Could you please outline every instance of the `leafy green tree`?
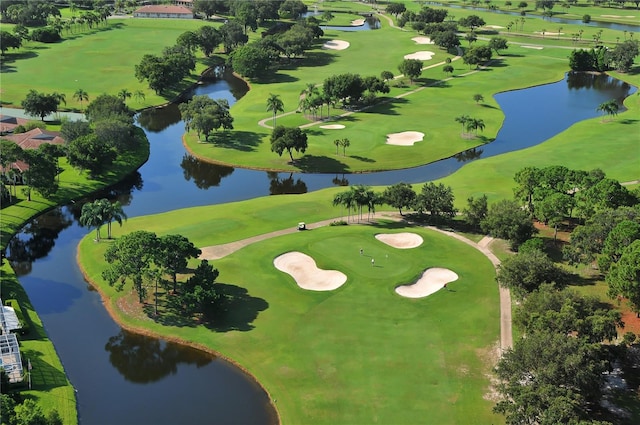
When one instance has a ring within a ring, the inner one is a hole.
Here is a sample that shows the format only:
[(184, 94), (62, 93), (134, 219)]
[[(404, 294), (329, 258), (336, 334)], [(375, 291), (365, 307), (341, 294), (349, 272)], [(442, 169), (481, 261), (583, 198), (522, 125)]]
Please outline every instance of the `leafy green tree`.
[(455, 68), (451, 65), (444, 65), (443, 68), (443, 72), (450, 75), (453, 75), (454, 69)]
[(219, 271), (209, 264), (207, 260), (202, 260), (191, 277), (185, 283), (179, 297), (184, 312), (189, 315), (197, 313), (202, 313), (205, 315), (212, 313), (214, 305), (223, 298), (222, 292), (216, 289), (215, 281), (219, 275)]
[(140, 303), (143, 303), (146, 295), (146, 289), (144, 285), (144, 281), (150, 273), (152, 265), (156, 255), (156, 251), (151, 248), (157, 246), (157, 237), (154, 233), (146, 231), (135, 231), (119, 238), (109, 245), (105, 253), (105, 260), (109, 264), (102, 274), (102, 276), (111, 286), (115, 285), (117, 290), (122, 290), (128, 279), (132, 281), (134, 288), (138, 294)]
[(471, 31), (467, 33), (464, 38), (469, 44), (470, 47), (473, 42), (477, 41), (478, 38), (475, 32), (473, 31)]
[(622, 326), (621, 313), (616, 310), (603, 308), (599, 299), (595, 297), (585, 297), (572, 290), (566, 289), (560, 291), (549, 284), (542, 284), (538, 289), (531, 292), (515, 310), (514, 323), (527, 334), (545, 330), (564, 335), (574, 335), (579, 338), (585, 338), (588, 342), (597, 343), (616, 340), (617, 335), (617, 327)]
[(244, 33), (243, 28), (241, 24), (234, 20), (230, 20), (224, 24), (219, 30), (222, 35), (223, 44), (225, 48), (225, 52), (228, 53), (237, 47), (246, 44), (248, 40), (248, 36)]
[(171, 276), (173, 284), (173, 292), (176, 293), (177, 277), (178, 273), (184, 271), (190, 258), (196, 258), (201, 254), (201, 250), (185, 237), (181, 235), (166, 235), (158, 238), (158, 252), (155, 261), (162, 270)]
[(454, 206), (454, 197), (452, 188), (441, 183), (437, 184), (430, 182), (426, 182), (423, 186), (420, 192), (417, 194), (413, 209), (421, 213), (425, 212), (429, 212), (431, 216), (435, 218), (444, 217), (454, 218), (458, 210)]
[(496, 279), (501, 286), (508, 288), (512, 291), (517, 298), (524, 299), (528, 294), (537, 289), (544, 283), (553, 283), (560, 288), (566, 285), (568, 280), (567, 274), (559, 267), (555, 265), (552, 261), (545, 253), (538, 251), (532, 251), (530, 252), (525, 252), (506, 258), (499, 267)]
[(223, 35), (219, 30), (212, 26), (201, 26), (195, 33), (196, 37), (195, 41), (197, 45), (205, 56), (210, 57), (223, 40)]
[(287, 18), (295, 20), (299, 19), (308, 9), (306, 4), (299, 0), (285, 0), (281, 5), (279, 9), (279, 13), (281, 17)]
[(89, 122), (96, 122), (104, 119), (108, 119), (115, 116), (121, 119), (126, 119), (129, 124), (133, 125), (133, 112), (129, 109), (121, 98), (117, 96), (105, 94), (101, 94), (94, 99), (86, 108), (85, 115)]
[(609, 53), (612, 64), (618, 70), (622, 72), (629, 72), (633, 65), (635, 59), (640, 52), (639, 47), (639, 41), (629, 39), (615, 46)]
[(598, 266), (602, 272), (608, 272), (611, 266), (619, 261), (625, 248), (630, 245), (636, 240), (640, 239), (640, 223), (632, 220), (624, 220), (617, 224), (608, 234), (604, 242), (602, 249), (601, 254), (598, 258)]
[[(23, 149), (17, 144), (11, 141), (4, 139), (0, 139), (0, 164), (4, 171), (4, 181), (13, 181), (15, 187), (15, 180), (13, 179), (11, 165), (13, 163), (24, 157)], [(9, 202), (12, 203), (11, 192), (9, 189)]]
[(52, 113), (56, 113), (61, 102), (60, 94), (56, 93), (48, 94), (40, 93), (32, 89), (28, 93), (26, 97), (21, 104), (23, 108), (28, 115), (36, 116), (40, 117), (43, 122), (45, 117)]
[(79, 137), (84, 136), (91, 134), (92, 130), (89, 122), (81, 120), (63, 120), (61, 126), (60, 132), (67, 144), (72, 142)]
[(93, 176), (98, 176), (113, 163), (117, 156), (115, 148), (104, 143), (93, 133), (85, 136), (78, 137), (67, 145), (67, 157), (70, 164), (75, 167), (86, 170)]
[(282, 100), (281, 100), (279, 95), (274, 94), (270, 93), (267, 99), (267, 111), (273, 111), (273, 126), (276, 127), (276, 116), (278, 112), (284, 112), (284, 105)]
[(501, 381), (498, 390), (503, 399), (493, 408), (495, 412), (504, 414), (508, 425), (527, 424), (590, 423), (590, 404), (597, 404), (601, 397), (601, 390), (608, 365), (603, 348), (600, 344), (589, 343), (583, 339), (547, 331), (540, 331), (529, 334), (515, 342), (514, 348), (506, 351), (498, 362), (496, 373)]
[(618, 296), (624, 297), (628, 299), (633, 311), (640, 317), (640, 239), (637, 239), (627, 246), (623, 251), (619, 260), (611, 266), (610, 272), (606, 275), (606, 280), (609, 286), (608, 295), (612, 298)]
[(481, 102), (484, 102), (484, 98), (483, 95), (479, 94), (474, 94), (473, 97), (473, 99), (476, 103), (477, 104)]
[(398, 67), (399, 71), (406, 76), (409, 77), (411, 83), (413, 83), (415, 79), (419, 78), (422, 73), (423, 63), (422, 61), (415, 59), (404, 59)]
[(541, 170), (536, 167), (528, 166), (515, 173), (514, 179), (517, 184), (514, 190), (515, 199), (526, 204), (528, 211), (534, 213), (533, 195), (539, 183)]
[(455, 31), (451, 30), (445, 31), (440, 31), (433, 34), (433, 42), (438, 46), (448, 51), (453, 48), (460, 46), (460, 41)]
[(469, 16), (462, 18), (461, 17), (458, 21), (459, 25), (469, 28), (473, 31), (477, 28), (484, 26), (487, 23), (482, 18), (476, 15), (469, 15)]
[(388, 3), (385, 9), (386, 12), (395, 16), (397, 20), (398, 16), (406, 11), (406, 6), (402, 3)]
[(463, 63), (471, 65), (476, 65), (476, 67), (480, 64), (486, 62), (490, 60), (492, 56), (492, 50), (487, 46), (473, 46), (466, 50), (463, 56)]
[(393, 79), (394, 78), (394, 74), (390, 71), (382, 71), (381, 73), (381, 77), (384, 81), (388, 81)]
[(271, 71), (272, 59), (270, 52), (260, 47), (254, 43), (251, 43), (237, 48), (230, 54), (229, 61), (234, 70), (238, 73), (248, 78), (261, 78)]
[(508, 240), (514, 250), (521, 244), (532, 236), (535, 230), (528, 213), (521, 208), (515, 201), (507, 200), (502, 200), (490, 205), (485, 219), (481, 221), (481, 229), (492, 236)]
[(554, 192), (551, 193), (536, 204), (535, 217), (554, 228), (554, 241), (557, 240), (558, 227), (569, 214), (574, 205), (574, 200), (569, 194)]
[(208, 19), (213, 16), (217, 14), (222, 14), (228, 12), (228, 6), (226, 0), (193, 0), (193, 9), (194, 13), (200, 13), (204, 15)]
[(233, 129), (233, 118), (230, 114), (228, 101), (225, 99), (214, 100), (205, 95), (195, 95), (189, 102), (180, 104), (179, 107), (187, 131), (193, 130), (197, 131), (199, 138), (201, 133), (205, 135), (205, 141), (209, 136), (211, 131), (223, 128), (224, 130)]
[(193, 31), (186, 31), (180, 34), (176, 40), (176, 44), (184, 47), (188, 49), (192, 52), (199, 47), (200, 41), (197, 33)]
[(0, 33), (0, 51), (4, 56), (6, 52), (10, 48), (14, 49), (18, 49), (22, 45), (21, 38), (7, 31), (3, 30)]
[(33, 399), (27, 399), (21, 404), (17, 404), (14, 409), (15, 413), (15, 420), (17, 425), (62, 425), (62, 421), (56, 409), (51, 410), (46, 416), (42, 411), (41, 407)]
[(110, 118), (103, 119), (94, 123), (94, 134), (100, 141), (107, 145), (115, 148), (120, 151), (129, 150), (135, 141), (134, 134), (134, 126), (130, 123), (127, 115), (124, 120), (119, 116), (114, 116)]
[(272, 131), (271, 140), (271, 151), (278, 153), (280, 157), (284, 151), (288, 152), (293, 163), (294, 161), (292, 151), (300, 152), (304, 153), (308, 146), (307, 135), (304, 131), (297, 127), (290, 127), (278, 126)]
[(127, 99), (132, 97), (132, 94), (128, 89), (124, 88), (125, 89), (121, 89), (117, 94), (118, 99), (119, 97), (125, 104)]
[(34, 150), (28, 149), (23, 151), (23, 159), (29, 164), (29, 168), (24, 173), (24, 177), (27, 184), (28, 198), (30, 200), (30, 191), (35, 190), (43, 196), (47, 198), (54, 194), (58, 188), (58, 183), (56, 179), (58, 171), (56, 158), (49, 155), (45, 149), (38, 148)]
[(487, 196), (483, 194), (480, 198), (469, 197), (467, 200), (467, 206), (462, 212), (466, 223), (473, 228), (479, 229), (481, 223), (486, 217), (488, 213), (488, 200)]
[(333, 75), (325, 79), (323, 83), (323, 90), (326, 95), (333, 99), (341, 100), (344, 106), (348, 102), (356, 102), (360, 100), (366, 88), (363, 80), (361, 76), (357, 74), (346, 73), (346, 74)]
[(382, 198), (385, 203), (399, 210), (400, 215), (403, 215), (402, 209), (408, 209), (413, 206), (417, 196), (411, 185), (407, 183), (401, 182), (386, 188), (382, 195)]
[(488, 45), (491, 49), (495, 50), (496, 54), (500, 55), (500, 50), (504, 50), (508, 49), (508, 42), (506, 38), (500, 37), (492, 37), (489, 41)]

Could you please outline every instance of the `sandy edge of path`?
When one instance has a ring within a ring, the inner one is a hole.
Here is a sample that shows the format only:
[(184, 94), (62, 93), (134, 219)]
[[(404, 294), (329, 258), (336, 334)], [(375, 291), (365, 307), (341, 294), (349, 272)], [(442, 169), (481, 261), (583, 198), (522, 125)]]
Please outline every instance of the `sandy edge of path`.
[(324, 270), (318, 268), (313, 258), (303, 253), (294, 251), (283, 254), (275, 258), (273, 262), (275, 267), (279, 270), (292, 276), (299, 287), (307, 290), (318, 291), (325, 291), (334, 290), (346, 283), (347, 277), (344, 273), (334, 270)]
[(398, 295), (409, 298), (422, 298), (432, 294), (445, 287), (446, 284), (458, 280), (458, 275), (454, 272), (445, 268), (431, 268), (424, 271), (421, 277), (415, 282), (409, 285), (403, 285), (396, 287), (395, 291)]

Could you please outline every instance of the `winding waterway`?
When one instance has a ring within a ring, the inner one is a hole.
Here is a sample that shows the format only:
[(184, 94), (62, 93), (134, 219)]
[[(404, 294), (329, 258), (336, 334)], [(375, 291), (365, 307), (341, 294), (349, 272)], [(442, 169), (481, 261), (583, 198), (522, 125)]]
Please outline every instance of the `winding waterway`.
[[(274, 413), (263, 390), (234, 366), (205, 353), (152, 338), (136, 336), (124, 331), (108, 316), (97, 293), (83, 280), (75, 261), (77, 243), (88, 232), (77, 224), (81, 202), (52, 210), (34, 220), (12, 241), (10, 253), (21, 282), (39, 313), (78, 394), (78, 408), (81, 424), (115, 424), (236, 423), (266, 424), (274, 422)], [(495, 142), (430, 165), (404, 170), (377, 173), (348, 175), (271, 173), (204, 164), (187, 155), (181, 143), (184, 126), (172, 106), (142, 115), (138, 119), (145, 128), (151, 147), (150, 160), (125, 181), (97, 196), (117, 197), (123, 204), (127, 215), (132, 217), (192, 206), (222, 203), (278, 193), (302, 193), (336, 185), (356, 184), (379, 185), (403, 181), (413, 183), (431, 180), (450, 174), (466, 162), (535, 145), (562, 131), (575, 122), (595, 116), (598, 104), (613, 98), (621, 100), (635, 90), (627, 84), (606, 76), (570, 75), (560, 82), (496, 95), (496, 99), (507, 116)], [(236, 82), (219, 81), (214, 84), (197, 88), (196, 92), (216, 98), (224, 97), (232, 101), (244, 91)]]

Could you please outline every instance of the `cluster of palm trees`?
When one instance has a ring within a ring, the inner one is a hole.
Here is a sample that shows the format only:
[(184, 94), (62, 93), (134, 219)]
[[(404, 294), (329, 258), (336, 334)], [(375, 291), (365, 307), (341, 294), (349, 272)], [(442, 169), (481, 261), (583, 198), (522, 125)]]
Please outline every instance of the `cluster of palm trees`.
[(482, 131), (486, 128), (483, 120), (474, 118), (467, 115), (462, 115), (455, 118), (455, 121), (461, 123), (462, 127), (462, 135), (468, 134), (473, 130), (477, 136), (478, 130)]
[[(126, 89), (122, 89), (117, 93), (117, 97), (126, 103), (127, 98), (135, 97), (139, 101), (144, 101), (146, 97), (145, 94), (142, 90), (138, 90), (133, 93)], [(73, 95), (73, 99), (79, 102), (82, 109), (83, 102), (89, 102), (89, 95), (84, 89), (80, 88), (75, 91)]]
[(341, 147), (343, 148), (343, 156), (346, 156), (346, 148), (350, 146), (350, 141), (347, 137), (342, 139), (335, 139), (333, 142), (336, 147), (336, 155), (338, 155), (338, 148)]
[(335, 206), (341, 206), (347, 209), (348, 216), (347, 221), (349, 221), (351, 216), (351, 210), (357, 217), (358, 221), (362, 220), (363, 210), (366, 207), (368, 211), (368, 220), (370, 217), (371, 213), (375, 213), (375, 205), (381, 205), (384, 203), (382, 194), (374, 192), (370, 187), (363, 185), (358, 185), (356, 186), (351, 186), (348, 191), (337, 193), (334, 197), (332, 204)]
[(311, 112), (312, 117), (314, 120), (318, 118), (318, 110), (320, 113), (320, 119), (322, 119), (322, 111), (325, 104), (327, 105), (327, 119), (330, 119), (330, 109), (331, 105), (335, 105), (336, 100), (327, 94), (320, 90), (318, 86), (312, 83), (308, 83), (305, 89), (301, 91), (300, 96), (299, 108), (306, 117), (306, 112)]
[(60, 34), (64, 29), (68, 35), (69, 32), (73, 33), (79, 26), (81, 30), (85, 28), (90, 29), (102, 23), (102, 24), (106, 25), (108, 16), (111, 14), (108, 8), (102, 7), (91, 11), (82, 12), (80, 16), (76, 17), (75, 15), (68, 19), (64, 20), (57, 16), (50, 18), (48, 24), (59, 32)]
[(108, 239), (111, 239), (111, 225), (114, 221), (121, 225), (122, 223), (127, 217), (123, 210), (122, 205), (118, 201), (111, 203), (108, 199), (105, 198), (84, 204), (81, 211), (81, 215), (79, 219), (80, 225), (96, 229), (96, 241), (100, 241), (101, 237), (100, 230), (103, 225), (107, 224)]
[(276, 116), (278, 112), (284, 112), (284, 104), (279, 95), (271, 93), (267, 99), (267, 111), (273, 111), (273, 128), (277, 127), (276, 126)]
[(599, 111), (603, 112), (603, 123), (604, 121), (604, 117), (607, 116), (616, 116), (619, 110), (619, 105), (617, 101), (618, 100), (612, 99), (610, 100), (602, 103), (598, 106), (596, 110)]

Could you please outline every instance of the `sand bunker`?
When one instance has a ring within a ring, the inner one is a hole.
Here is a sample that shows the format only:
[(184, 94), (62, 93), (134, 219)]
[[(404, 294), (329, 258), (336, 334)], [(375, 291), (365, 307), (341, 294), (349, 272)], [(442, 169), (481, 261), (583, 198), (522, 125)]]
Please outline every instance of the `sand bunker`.
[(520, 47), (531, 49), (541, 50), (544, 48), (541, 46), (533, 46), (527, 45), (523, 45)]
[(424, 137), (424, 133), (413, 131), (404, 131), (406, 132), (387, 134), (386, 144), (402, 146), (413, 146), (417, 142), (422, 141)]
[(336, 289), (343, 285), (347, 279), (346, 275), (336, 270), (323, 270), (318, 268), (313, 258), (299, 252), (289, 252), (274, 258), (274, 266), (279, 270), (289, 274), (294, 278), (299, 287), (307, 290), (318, 291), (327, 291)]
[(534, 33), (546, 36), (554, 36), (563, 35), (566, 33), (558, 32), (544, 32), (544, 35), (542, 31), (537, 31)]
[(615, 18), (633, 18), (636, 16), (630, 15), (625, 16), (619, 15), (601, 15), (602, 17)]
[(358, 19), (351, 21), (351, 26), (363, 26), (365, 23), (365, 19)]
[(325, 129), (344, 129), (345, 127), (344, 125), (338, 124), (332, 124), (328, 125), (321, 125), (320, 128)]
[(417, 52), (405, 55), (403, 59), (408, 59), (427, 60), (431, 60), (434, 54), (436, 53), (429, 51), (419, 51)]
[(410, 39), (418, 44), (434, 44), (434, 42), (428, 37), (412, 37), (414, 38)]
[(412, 298), (421, 298), (432, 294), (443, 288), (445, 284), (458, 280), (458, 275), (454, 272), (448, 269), (442, 268), (431, 268), (426, 270), (416, 282), (410, 285), (404, 285), (396, 287), (395, 292), (403, 297)]
[(501, 29), (505, 28), (505, 27), (497, 25), (485, 25), (486, 28), (495, 29)]
[(349, 42), (341, 40), (331, 40), (326, 42), (325, 42), (322, 47), (322, 48), (326, 49), (339, 50), (343, 50), (348, 48), (350, 44)]
[(414, 233), (410, 233), (404, 232), (405, 233), (383, 234), (376, 234), (375, 237), (378, 240), (386, 244), (395, 248), (402, 249), (407, 249), (414, 248), (420, 246), (423, 242), (423, 238), (419, 235)]

